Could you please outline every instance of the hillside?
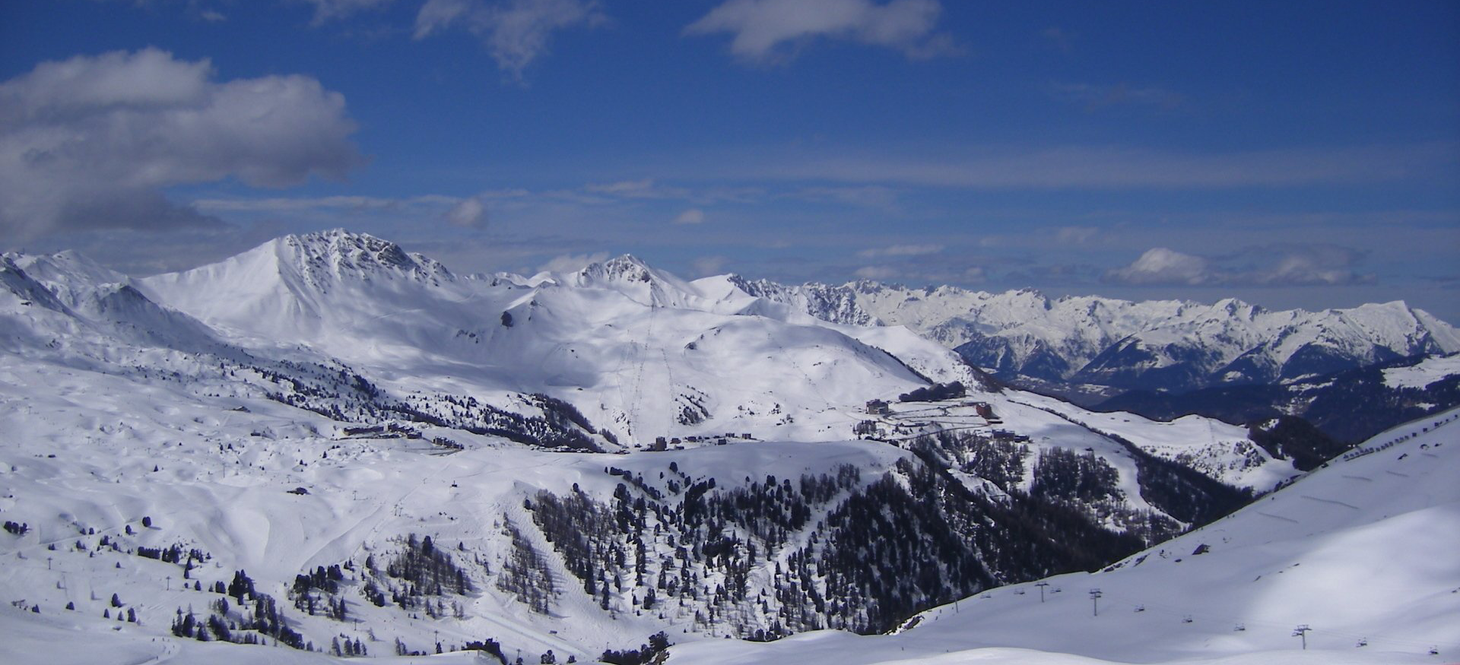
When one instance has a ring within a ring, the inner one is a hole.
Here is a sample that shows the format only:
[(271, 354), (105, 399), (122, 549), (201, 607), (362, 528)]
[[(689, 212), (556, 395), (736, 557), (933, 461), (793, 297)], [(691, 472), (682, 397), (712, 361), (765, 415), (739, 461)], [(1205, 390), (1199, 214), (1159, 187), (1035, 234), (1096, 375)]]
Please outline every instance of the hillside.
[(1149, 418), (1167, 420), (1190, 414), (1197, 414), (1237, 424), (1255, 424), (1289, 415), (1304, 418), (1329, 438), (1346, 443), (1356, 443), (1395, 425), (1453, 407), (1460, 403), (1460, 355), (1407, 358), (1280, 384), (1206, 388), (1186, 393), (1156, 393), (1136, 390), (1112, 398), (1092, 407), (1098, 410), (1138, 413)]
[[(1460, 569), (1449, 555), (1460, 542), (1460, 447), (1454, 436), (1460, 412), (1451, 411), (1381, 433), (1347, 456), (1216, 523), (1136, 555), (1097, 573), (1048, 578), (1046, 587), (1024, 584), (997, 589), (924, 613), (895, 635), (868, 638), (828, 632), (798, 636), (769, 645), (699, 643), (673, 648), (674, 657), (695, 663), (782, 662), (851, 664), (909, 662), (970, 663), (1220, 662), (1225, 663), (1380, 663), (1435, 662), (1431, 649), (1443, 659), (1460, 651), (1460, 628), (1452, 619), (1460, 613)], [(1309, 626), (1305, 652), (1294, 628)]]

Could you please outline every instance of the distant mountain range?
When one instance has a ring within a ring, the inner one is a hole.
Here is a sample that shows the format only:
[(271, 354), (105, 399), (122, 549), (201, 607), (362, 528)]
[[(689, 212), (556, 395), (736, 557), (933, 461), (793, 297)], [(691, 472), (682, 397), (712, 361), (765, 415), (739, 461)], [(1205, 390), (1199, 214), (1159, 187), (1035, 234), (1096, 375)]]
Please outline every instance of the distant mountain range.
[(795, 286), (730, 278), (746, 292), (793, 307), (818, 319), (851, 325), (902, 325), (952, 348), (971, 363), (1014, 383), (1076, 397), (1083, 393), (1107, 397), (1128, 390), (1180, 392), (1215, 386), (1281, 383), (1404, 358), (1460, 352), (1460, 331), (1426, 312), (1395, 302), (1313, 312), (1298, 310), (1271, 311), (1230, 298), (1211, 304), (1175, 300), (1136, 302), (1090, 296), (1051, 298), (1029, 289), (994, 294), (945, 286), (921, 289), (863, 281), (834, 286), (817, 283)]

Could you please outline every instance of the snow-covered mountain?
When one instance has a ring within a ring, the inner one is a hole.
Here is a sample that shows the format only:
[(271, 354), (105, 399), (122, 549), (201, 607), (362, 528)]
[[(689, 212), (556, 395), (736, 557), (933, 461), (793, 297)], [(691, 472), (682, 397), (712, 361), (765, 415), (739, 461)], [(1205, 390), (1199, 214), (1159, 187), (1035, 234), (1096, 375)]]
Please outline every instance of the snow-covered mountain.
[[(661, 630), (676, 644), (726, 636), (762, 639), (825, 628), (877, 633), (924, 609), (996, 587), (1096, 567), (1214, 519), (1303, 474), (1283, 448), (1240, 427), (1197, 416), (1159, 423), (1129, 414), (1097, 414), (1048, 397), (989, 385), (953, 351), (900, 325), (856, 325), (819, 319), (787, 291), (730, 277), (686, 281), (625, 256), (568, 274), (468, 276), (377, 238), (337, 231), (281, 238), (220, 263), (135, 281), (70, 254), (0, 258), (0, 471), (7, 533), (0, 533), (0, 622), (22, 647), (78, 634), (74, 660), (86, 661), (100, 644), (143, 660), (181, 654), (200, 661), (235, 657), (197, 640), (266, 641), (348, 653), (363, 645), (372, 656), (494, 643), (511, 654), (587, 660), (644, 643)], [(856, 306), (824, 293), (827, 310)]]
[[(846, 411), (874, 397), (890, 398), (931, 381), (977, 383), (975, 375), (956, 355), (907, 331), (811, 325), (764, 316), (746, 316), (684, 282), (628, 256), (589, 266), (574, 274), (525, 278), (458, 277), (430, 260), (374, 238), (341, 232), (278, 239), (222, 263), (139, 281), (138, 287), (155, 301), (201, 320), (235, 343), (251, 347), (302, 347), (348, 364), (405, 395), (447, 392), (467, 395), (507, 409), (517, 393), (546, 392), (573, 405), (609, 437), (631, 447), (658, 439), (729, 432), (763, 435), (775, 428), (800, 441), (846, 436)], [(438, 413), (442, 408), (421, 402), (416, 407)]]
[(1460, 567), (1450, 554), (1460, 543), (1460, 444), (1455, 440), (1460, 412), (1451, 411), (1381, 433), (1349, 454), (1225, 519), (1132, 556), (1095, 573), (1077, 573), (990, 591), (920, 614), (890, 636), (864, 637), (829, 631), (796, 636), (767, 645), (707, 641), (672, 647), (673, 658), (704, 664), (767, 662), (846, 665), (882, 663), (968, 663), (1089, 664), (1116, 662), (1168, 663), (1401, 663), (1450, 662), (1460, 647)]
[(1051, 298), (1029, 289), (993, 294), (945, 286), (920, 289), (862, 281), (839, 286), (812, 284), (790, 287), (753, 281), (751, 290), (820, 319), (856, 325), (901, 324), (955, 349), (968, 360), (1005, 378), (1110, 387), (1120, 390), (1184, 390), (1222, 384), (1276, 383), (1405, 357), (1460, 352), (1460, 331), (1427, 313), (1398, 302), (1310, 312), (1301, 310), (1271, 311), (1230, 298), (1211, 304), (1182, 301), (1134, 302), (1089, 296)]

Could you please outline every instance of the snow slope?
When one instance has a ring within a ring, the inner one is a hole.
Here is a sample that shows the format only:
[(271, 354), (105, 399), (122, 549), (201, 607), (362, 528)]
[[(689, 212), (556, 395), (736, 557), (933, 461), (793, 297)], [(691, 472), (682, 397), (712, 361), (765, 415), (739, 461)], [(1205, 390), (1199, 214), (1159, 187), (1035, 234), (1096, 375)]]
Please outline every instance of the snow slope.
[[(800, 635), (768, 645), (704, 642), (673, 648), (675, 658), (694, 663), (782, 662), (852, 664), (920, 662), (955, 663), (1017, 662), (1376, 663), (1436, 662), (1432, 648), (1444, 659), (1460, 652), (1460, 565), (1452, 554), (1460, 544), (1460, 441), (1456, 438), (1458, 410), (1382, 433), (1354, 453), (1214, 524), (1153, 548), (1098, 573), (1049, 578), (1045, 601), (1033, 583), (1006, 587), (924, 613), (910, 628), (890, 636), (862, 637), (828, 631)], [(1306, 653), (1293, 630), (1308, 625)]]
[(1090, 412), (1060, 400), (1031, 393), (1011, 393), (1009, 399), (1016, 403), (1059, 414), (1063, 417), (1102, 433), (1114, 434), (1159, 457), (1179, 463), (1232, 486), (1268, 490), (1299, 473), (1288, 459), (1279, 459), (1251, 441), (1246, 428), (1199, 416), (1185, 416), (1166, 422), (1150, 420), (1124, 412)]
[(1424, 388), (1436, 382), (1460, 373), (1460, 355), (1427, 358), (1416, 366), (1386, 369), (1383, 373), (1385, 385), (1395, 388)]
[[(575, 592), (561, 563), (552, 564), (557, 583), (565, 588), (550, 615), (533, 613), (491, 583), (510, 553), (510, 542), (500, 536), (504, 518), (513, 520), (543, 552), (551, 552), (521, 503), (540, 489), (565, 494), (575, 485), (605, 498), (622, 479), (604, 472), (611, 465), (646, 475), (674, 465), (692, 476), (720, 478), (723, 487), (768, 474), (830, 473), (848, 463), (874, 476), (907, 453), (868, 442), (748, 443), (633, 455), (545, 453), (453, 430), (425, 432), (427, 437), (446, 434), (468, 447), (447, 455), (421, 438), (350, 436), (342, 424), (261, 398), (215, 398), (178, 385), (142, 386), (129, 379), (80, 370), (61, 370), (8, 356), (0, 358), (0, 423), (9, 436), (0, 451), (0, 473), (5, 489), (0, 508), (7, 520), (29, 525), (22, 535), (0, 534), (0, 598), (40, 613), (6, 610), (0, 622), (20, 633), (56, 629), (94, 633), (119, 625), (143, 654), (177, 642), (165, 638), (177, 607), (205, 610), (218, 596), (207, 589), (244, 569), (286, 607), (289, 581), (299, 572), (374, 555), (386, 560), (412, 532), (450, 544), (461, 562), (485, 561), (467, 571), (480, 592), (465, 598), (464, 618), (422, 622), (390, 606), (378, 609), (353, 594), (347, 606), (358, 624), (343, 624), (288, 608), (291, 624), (318, 647), (340, 634), (365, 639), (374, 655), (388, 655), (397, 636), (414, 649), (427, 650), (437, 638), (449, 645), (490, 637), (535, 656), (549, 649), (584, 660), (606, 649), (633, 646), (646, 635), (687, 621), (682, 615), (637, 617), (630, 611), (628, 594), (608, 612)], [(182, 567), (130, 554), (126, 548), (171, 546), (201, 549), (212, 557), (189, 575), (203, 590), (183, 589)], [(140, 616), (141, 625), (100, 618), (114, 592)], [(74, 660), (83, 661), (106, 641), (77, 643)], [(211, 652), (186, 639), (183, 649), (197, 657)], [(97, 545), (103, 536), (124, 548), (117, 552)], [(366, 639), (367, 628), (381, 641)]]
[(141, 287), (152, 299), (202, 320), (242, 346), (305, 347), (340, 360), (401, 391), (449, 391), (508, 408), (513, 393), (542, 391), (574, 404), (592, 422), (628, 445), (643, 445), (657, 438), (732, 432), (810, 440), (844, 437), (850, 422), (844, 413), (874, 395), (898, 395), (929, 379), (974, 381), (968, 369), (952, 353), (907, 331), (853, 329), (741, 314), (706, 297), (694, 286), (627, 256), (590, 266), (577, 273), (528, 279), (459, 278), (431, 260), (372, 237), (338, 231), (276, 240), (216, 265), (142, 280)]

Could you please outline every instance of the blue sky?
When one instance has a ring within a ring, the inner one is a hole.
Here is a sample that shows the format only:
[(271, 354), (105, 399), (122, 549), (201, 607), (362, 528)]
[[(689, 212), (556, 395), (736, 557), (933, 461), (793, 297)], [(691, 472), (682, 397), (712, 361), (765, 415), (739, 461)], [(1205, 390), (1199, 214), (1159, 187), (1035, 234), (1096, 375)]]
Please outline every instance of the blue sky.
[(870, 278), (919, 286), (944, 282), (988, 290), (1034, 287), (1049, 293), (1213, 300), (1233, 295), (1269, 307), (1325, 308), (1399, 299), (1460, 322), (1460, 4), (1449, 2), (980, 3), (927, 0), (16, 0), (0, 7), (0, 250), (72, 248), (137, 275), (183, 268), (229, 255), (279, 234), (337, 227), (372, 233), (441, 259), (455, 270), (534, 272), (627, 252), (686, 277), (728, 272), (792, 282)]

